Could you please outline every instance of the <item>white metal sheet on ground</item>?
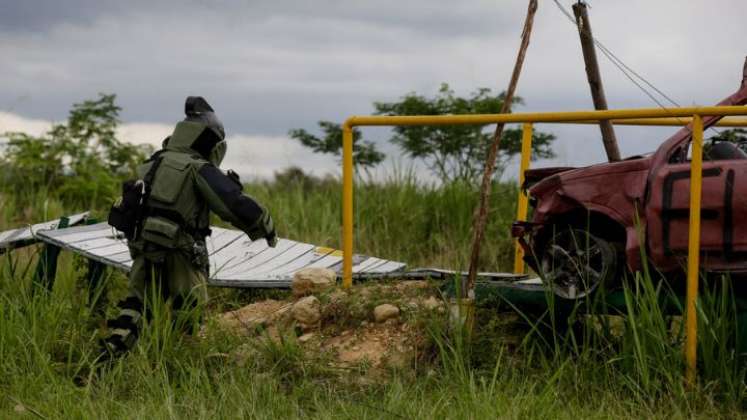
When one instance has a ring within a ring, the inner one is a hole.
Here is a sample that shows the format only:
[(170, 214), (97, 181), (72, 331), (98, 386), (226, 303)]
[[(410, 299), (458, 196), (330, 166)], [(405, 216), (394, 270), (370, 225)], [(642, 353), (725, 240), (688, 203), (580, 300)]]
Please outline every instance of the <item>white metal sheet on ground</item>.
[(251, 241), (248, 237), (244, 236), (223, 248), (220, 252), (211, 254), (210, 259), (211, 273), (217, 274), (222, 273), (257, 254), (267, 248), (266, 244), (262, 244), (261, 241)]
[(229, 277), (237, 273), (245, 273), (252, 272), (254, 268), (262, 265), (272, 259), (284, 253), (296, 245), (296, 242), (283, 239), (279, 239), (275, 248), (271, 248), (266, 245), (265, 241), (254, 241), (260, 246), (258, 250), (252, 252), (240, 259), (238, 263), (232, 265), (228, 265), (217, 275)]
[(284, 268), (295, 261), (304, 260), (304, 257), (313, 251), (316, 247), (316, 246), (304, 243), (298, 243), (285, 252), (259, 266), (254, 267), (252, 270), (256, 275), (264, 275), (279, 274)]
[[(210, 284), (217, 286), (255, 288), (289, 287), (295, 272), (306, 267), (323, 267), (332, 269), (339, 273), (341, 269), (342, 253), (336, 250), (281, 238), (276, 248), (269, 248), (264, 240), (252, 241), (240, 231), (221, 228), (212, 228), (213, 233), (206, 242), (210, 259), (211, 273)], [(107, 265), (128, 271), (132, 264), (125, 240), (105, 222), (94, 225), (44, 231), (37, 234), (40, 239)], [(358, 277), (391, 275), (404, 269), (404, 263), (359, 255), (354, 255), (354, 271)]]
[[(46, 230), (56, 229), (60, 223), (60, 219), (56, 219), (51, 221), (27, 226), (2, 232), (0, 232), (0, 253), (7, 249), (15, 248), (20, 245), (35, 241), (35, 233)], [(85, 221), (90, 212), (84, 212), (67, 217), (69, 226), (73, 226)]]
[(115, 263), (122, 264), (127, 267), (131, 267), (131, 262), (132, 260), (128, 249), (125, 251), (105, 257)]
[(353, 264), (353, 273), (357, 273), (366, 272), (374, 268), (378, 265), (386, 261), (373, 257), (371, 257), (363, 261), (358, 264)]
[[(406, 271), (401, 277), (413, 279), (420, 278), (425, 278), (447, 280), (453, 280), (457, 277), (465, 278), (469, 275), (467, 271), (459, 271), (436, 268), (420, 268)], [(519, 274), (500, 272), (477, 272), (477, 280), (493, 282), (497, 281), (510, 282), (522, 282), (528, 279), (528, 274)], [(391, 278), (389, 274), (375, 276), (377, 278)]]
[(317, 263), (328, 255), (327, 251), (320, 252), (318, 247), (314, 247), (312, 250), (289, 262), (285, 265), (277, 268), (276, 272), (278, 276), (291, 275), (302, 268), (314, 267)]
[(241, 240), (245, 235), (241, 231), (219, 228), (214, 228), (211, 236), (206, 239), (206, 245), (210, 256), (237, 241)]
[(84, 244), (93, 240), (102, 239), (116, 240), (118, 238), (122, 238), (122, 234), (106, 223), (99, 223), (91, 225), (83, 226), (70, 229), (68, 228), (60, 230), (45, 232), (53, 235), (60, 234), (64, 235), (67, 243), (77, 243)]
[(111, 243), (105, 246), (100, 247), (90, 250), (91, 253), (97, 255), (104, 257), (108, 257), (119, 254), (123, 252), (129, 253), (129, 249), (127, 248), (126, 243), (116, 242), (118, 243)]
[(311, 262), (307, 267), (314, 267), (329, 268), (341, 262), (342, 258), (341, 256), (342, 254), (337, 251), (331, 252), (320, 252), (318, 247), (316, 252), (318, 256), (318, 258)]

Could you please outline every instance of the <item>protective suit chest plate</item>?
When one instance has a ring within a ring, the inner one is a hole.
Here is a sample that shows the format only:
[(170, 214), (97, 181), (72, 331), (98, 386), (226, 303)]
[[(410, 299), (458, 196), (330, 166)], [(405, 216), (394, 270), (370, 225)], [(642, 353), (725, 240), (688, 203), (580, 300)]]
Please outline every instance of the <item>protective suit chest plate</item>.
[(175, 204), (185, 189), (185, 185), (190, 173), (190, 163), (184, 159), (176, 159), (168, 157), (164, 157), (156, 173), (153, 185), (152, 186), (150, 198), (164, 204)]
[(162, 160), (156, 172), (148, 202), (148, 206), (156, 210), (162, 216), (166, 217), (188, 229), (200, 229), (207, 228), (207, 203), (197, 194), (195, 186), (195, 175), (197, 168), (205, 163), (188, 154), (177, 152), (167, 151), (162, 156)]

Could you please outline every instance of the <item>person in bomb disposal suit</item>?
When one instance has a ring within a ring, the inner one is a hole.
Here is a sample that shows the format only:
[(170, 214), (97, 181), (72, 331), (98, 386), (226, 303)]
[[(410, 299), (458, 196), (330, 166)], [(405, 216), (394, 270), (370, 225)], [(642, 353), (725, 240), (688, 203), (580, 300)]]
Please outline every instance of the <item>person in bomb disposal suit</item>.
[(109, 216), (109, 223), (126, 234), (133, 263), (129, 278), (129, 294), (120, 304), (117, 318), (107, 321), (108, 333), (102, 341), (102, 359), (123, 355), (137, 343), (149, 296), (156, 296), (169, 302), (177, 327), (189, 331), (200, 321), (200, 308), (207, 299), (206, 280), (210, 272), (205, 237), (210, 235), (209, 218), (211, 211), (244, 232), (253, 240), (263, 239), (274, 248), (277, 240), (272, 218), (266, 209), (250, 197), (242, 193), (242, 185), (237, 175), (230, 170), (227, 175), (218, 168), (226, 153), (225, 131), (222, 124), (211, 107), (204, 98), (191, 96), (186, 99), (185, 108), (186, 118), (177, 124), (172, 135), (165, 140), (162, 148), (138, 168), (139, 180), (126, 182), (123, 186), (123, 198), (113, 206)]

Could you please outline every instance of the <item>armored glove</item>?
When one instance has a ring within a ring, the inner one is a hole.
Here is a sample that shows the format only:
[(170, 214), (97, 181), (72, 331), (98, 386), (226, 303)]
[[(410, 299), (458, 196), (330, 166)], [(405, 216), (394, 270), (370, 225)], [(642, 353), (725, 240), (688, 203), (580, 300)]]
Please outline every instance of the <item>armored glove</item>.
[(272, 248), (276, 247), (278, 240), (275, 230), (273, 229), (265, 238), (267, 242), (268, 246), (272, 247)]

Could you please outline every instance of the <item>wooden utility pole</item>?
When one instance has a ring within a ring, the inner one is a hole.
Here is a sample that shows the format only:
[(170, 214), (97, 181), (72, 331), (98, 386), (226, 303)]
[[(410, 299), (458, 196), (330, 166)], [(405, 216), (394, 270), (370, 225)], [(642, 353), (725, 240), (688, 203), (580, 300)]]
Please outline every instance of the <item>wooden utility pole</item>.
[[(590, 87), (595, 110), (604, 110), (608, 109), (597, 59), (596, 52), (586, 5), (583, 1), (579, 1), (572, 6), (580, 38), (587, 77)], [(612, 162), (621, 160), (620, 154), (614, 129), (612, 124), (606, 120), (601, 120), (599, 123), (605, 150), (609, 161)]]
[[(479, 204), (475, 211), (473, 218), (473, 231), (472, 250), (470, 260), (469, 272), (467, 281), (462, 283), (462, 299), (469, 299), (474, 298), (474, 287), (477, 274), (481, 243), (483, 238), (486, 225), (493, 174), (496, 160), (505, 123), (498, 123), (496, 127), (485, 165), (481, 187)], [(501, 113), (509, 113), (529, 42), (534, 18), (538, 5), (538, 0), (530, 0), (521, 38), (520, 47), (508, 88), (506, 92), (502, 106)]]

